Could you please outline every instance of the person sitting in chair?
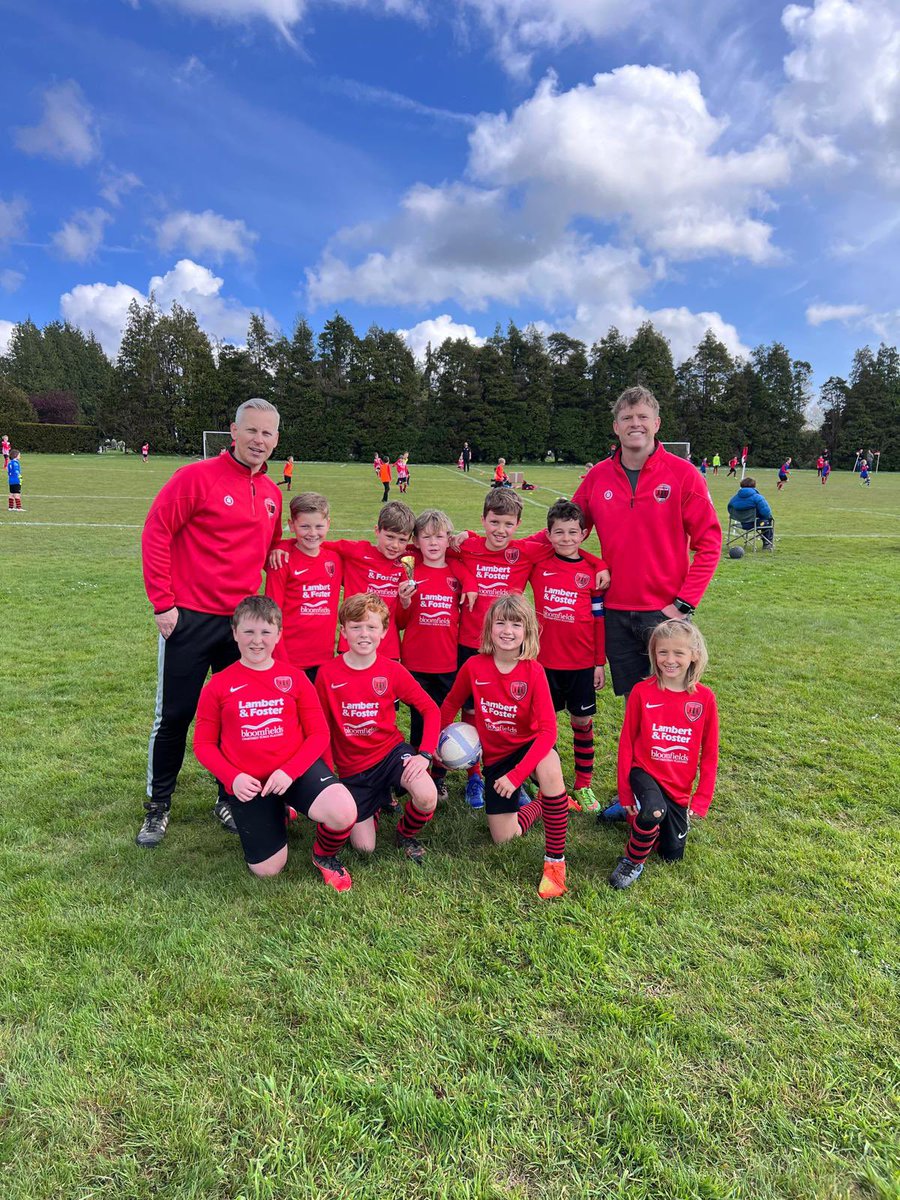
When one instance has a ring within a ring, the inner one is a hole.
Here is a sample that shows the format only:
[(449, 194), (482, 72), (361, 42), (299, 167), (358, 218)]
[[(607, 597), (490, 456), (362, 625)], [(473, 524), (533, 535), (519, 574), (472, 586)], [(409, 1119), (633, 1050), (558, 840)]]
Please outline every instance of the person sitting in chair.
[(756, 480), (750, 477), (746, 477), (741, 480), (739, 491), (730, 499), (728, 506), (729, 517), (739, 522), (745, 530), (760, 528), (764, 547), (772, 550), (774, 537), (774, 519), (769, 504), (757, 489)]

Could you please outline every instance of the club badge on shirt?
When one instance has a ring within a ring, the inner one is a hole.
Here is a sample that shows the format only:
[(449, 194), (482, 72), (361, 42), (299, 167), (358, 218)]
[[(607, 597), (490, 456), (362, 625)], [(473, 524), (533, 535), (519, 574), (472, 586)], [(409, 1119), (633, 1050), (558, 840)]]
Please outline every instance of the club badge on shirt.
[(276, 687), (283, 692), (289, 692), (292, 685), (292, 676), (279, 676), (274, 678), (273, 682)]
[(653, 494), (656, 501), (662, 503), (668, 500), (671, 494), (671, 485), (667, 484), (659, 484), (654, 490)]
[(372, 679), (372, 686), (374, 691), (377, 695), (382, 696), (386, 693), (388, 686), (388, 678), (379, 676)]
[(687, 701), (684, 706), (684, 712), (686, 717), (692, 722), (697, 721), (702, 714), (704, 706), (701, 701)]
[(513, 681), (510, 686), (510, 693), (515, 700), (520, 701), (527, 695), (528, 689), (528, 683), (525, 681)]

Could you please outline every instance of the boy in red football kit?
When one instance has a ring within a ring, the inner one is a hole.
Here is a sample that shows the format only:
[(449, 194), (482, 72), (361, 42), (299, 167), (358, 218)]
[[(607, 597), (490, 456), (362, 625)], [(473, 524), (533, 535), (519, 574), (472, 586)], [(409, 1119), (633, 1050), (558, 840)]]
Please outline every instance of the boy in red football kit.
[[(477, 594), (473, 607), (463, 607), (460, 626), (459, 665), (479, 651), (485, 615), (495, 598), (506, 594), (523, 592), (534, 564), (552, 557), (554, 552), (545, 532), (517, 540), (513, 536), (521, 520), (523, 501), (512, 489), (498, 488), (486, 492), (483, 508), (483, 538), (469, 532), (459, 546), (461, 561)], [(476, 769), (467, 782), (466, 799), (473, 808), (483, 807), (483, 783)], [(597, 582), (602, 588), (609, 585), (609, 575), (602, 561), (582, 552), (584, 558), (599, 572)], [(473, 724), (471, 713), (466, 709), (462, 719)], [(520, 798), (527, 801), (527, 792)]]
[(595, 567), (582, 554), (580, 547), (587, 533), (583, 511), (571, 501), (560, 499), (547, 512), (547, 529), (554, 556), (533, 566), (530, 577), (541, 638), (538, 660), (545, 668), (555, 711), (568, 710), (572, 730), (575, 768), (574, 799), (582, 811), (593, 813), (600, 811), (600, 804), (592, 789), (594, 758), (593, 716), (596, 711), (596, 691), (605, 686), (605, 653), (604, 614), (602, 594), (595, 586)]
[(682, 860), (690, 827), (689, 817), (705, 817), (713, 795), (718, 762), (718, 718), (715, 694), (699, 682), (709, 658), (704, 640), (696, 626), (682, 620), (668, 620), (655, 627), (649, 640), (649, 655), (655, 674), (634, 686), (628, 698), (618, 752), (618, 791), (632, 830), (625, 850), (608, 882), (617, 889), (628, 887), (637, 879), (654, 847), (666, 863)]
[[(539, 816), (544, 819), (545, 859), (539, 894), (543, 899), (561, 896), (566, 890), (565, 845), (568, 816), (568, 802), (559, 758), (555, 750), (556, 718), (544, 670), (536, 660), (539, 647), (538, 624), (533, 608), (523, 596), (514, 593), (495, 600), (485, 617), (480, 652), (463, 663), (455, 683), (440, 710), (441, 728), (453, 722), (462, 704), (471, 696), (475, 702), (474, 723), (481, 742), (486, 778), (485, 806), (493, 842), (503, 843), (524, 834)], [(519, 807), (518, 794), (526, 778), (534, 772), (541, 790), (538, 798)]]
[[(403, 788), (410, 794), (396, 829), (396, 843), (409, 860), (420, 865), (426, 853), (417, 836), (432, 817), (437, 803), (437, 791), (429, 772), (439, 732), (439, 709), (403, 666), (377, 653), (389, 630), (390, 618), (386, 604), (377, 596), (362, 593), (344, 600), (338, 615), (347, 651), (321, 667), (315, 685), (330, 728), (333, 757), (341, 779), (357, 803), (358, 817), (352, 829), (336, 834), (324, 847), (327, 854), (336, 856), (348, 839), (359, 852), (374, 851), (379, 813), (390, 802), (391, 788)], [(419, 752), (404, 741), (396, 723), (396, 699), (420, 710), (424, 726)]]
[(250, 871), (259, 877), (279, 874), (287, 860), (285, 806), (289, 805), (319, 824), (313, 859), (328, 884), (339, 891), (350, 889), (351, 879), (340, 863), (323, 852), (319, 843), (347, 836), (357, 816), (353, 798), (322, 759), (328, 748), (328, 727), (313, 687), (302, 672), (274, 659), (273, 653), (281, 635), (281, 615), (276, 604), (268, 597), (250, 596), (238, 604), (231, 622), (241, 659), (213, 676), (203, 689), (199, 701), (193, 742), (196, 758), (218, 779), (230, 806)]
[[(414, 540), (421, 559), (415, 566), (413, 581), (414, 591), (401, 595), (397, 616), (398, 625), (403, 631), (401, 662), (433, 701), (440, 706), (446, 698), (456, 678), (460, 604), (467, 585), (465, 572), (458, 560), (448, 564), (446, 558), (454, 526), (445, 512), (428, 508), (420, 514), (415, 523)], [(410, 743), (417, 747), (422, 740), (423, 720), (415, 707), (410, 712)], [(431, 771), (438, 790), (439, 801), (447, 798), (444, 769), (434, 766)]]
[(289, 524), (295, 539), (282, 541), (279, 546), (281, 567), (267, 569), (265, 592), (279, 605), (283, 613), (284, 631), (278, 655), (306, 673), (313, 683), (319, 667), (334, 657), (337, 617), (343, 574), (343, 561), (337, 551), (325, 543), (330, 523), (329, 504), (325, 496), (307, 491), (297, 495), (291, 500)]

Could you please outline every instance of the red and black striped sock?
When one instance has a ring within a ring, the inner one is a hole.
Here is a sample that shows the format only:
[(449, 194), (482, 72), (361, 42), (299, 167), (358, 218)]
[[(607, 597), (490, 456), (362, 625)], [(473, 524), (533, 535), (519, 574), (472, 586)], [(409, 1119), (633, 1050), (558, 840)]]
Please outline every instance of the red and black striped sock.
[(349, 839), (353, 825), (337, 830), (333, 829), (322, 823), (318, 823), (316, 827), (316, 835), (313, 845), (313, 854), (322, 857), (329, 857), (336, 856), (346, 844)]
[(578, 789), (591, 786), (594, 763), (594, 748), (593, 721), (585, 726), (578, 726), (572, 723), (575, 775), (574, 788)]
[(565, 792), (555, 796), (542, 795), (542, 804), (545, 839), (545, 853), (548, 858), (555, 859), (564, 859), (568, 817), (568, 798)]
[(644, 829), (636, 823), (632, 827), (630, 835), (625, 851), (625, 856), (635, 863), (643, 863), (653, 850), (659, 835), (659, 824), (654, 825), (649, 829)]
[(431, 821), (433, 815), (433, 811), (424, 812), (416, 806), (411, 799), (406, 802), (403, 814), (397, 825), (397, 833), (405, 837), (416, 837), (427, 823)]
[(520, 830), (523, 835), (529, 830), (536, 820), (542, 816), (543, 809), (542, 800), (538, 797), (519, 809), (517, 814)]

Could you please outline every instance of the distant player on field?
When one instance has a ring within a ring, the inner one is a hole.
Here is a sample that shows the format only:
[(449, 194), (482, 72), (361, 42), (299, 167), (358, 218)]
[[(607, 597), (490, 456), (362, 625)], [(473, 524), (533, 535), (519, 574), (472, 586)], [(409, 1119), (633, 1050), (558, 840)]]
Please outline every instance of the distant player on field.
[(778, 472), (778, 477), (777, 490), (782, 490), (789, 477), (792, 461), (790, 456), (781, 465)]
[(9, 494), (8, 501), (8, 511), (24, 511), (21, 500), (22, 476), (20, 455), (18, 450), (11, 450), (6, 465), (6, 469), (8, 477)]

